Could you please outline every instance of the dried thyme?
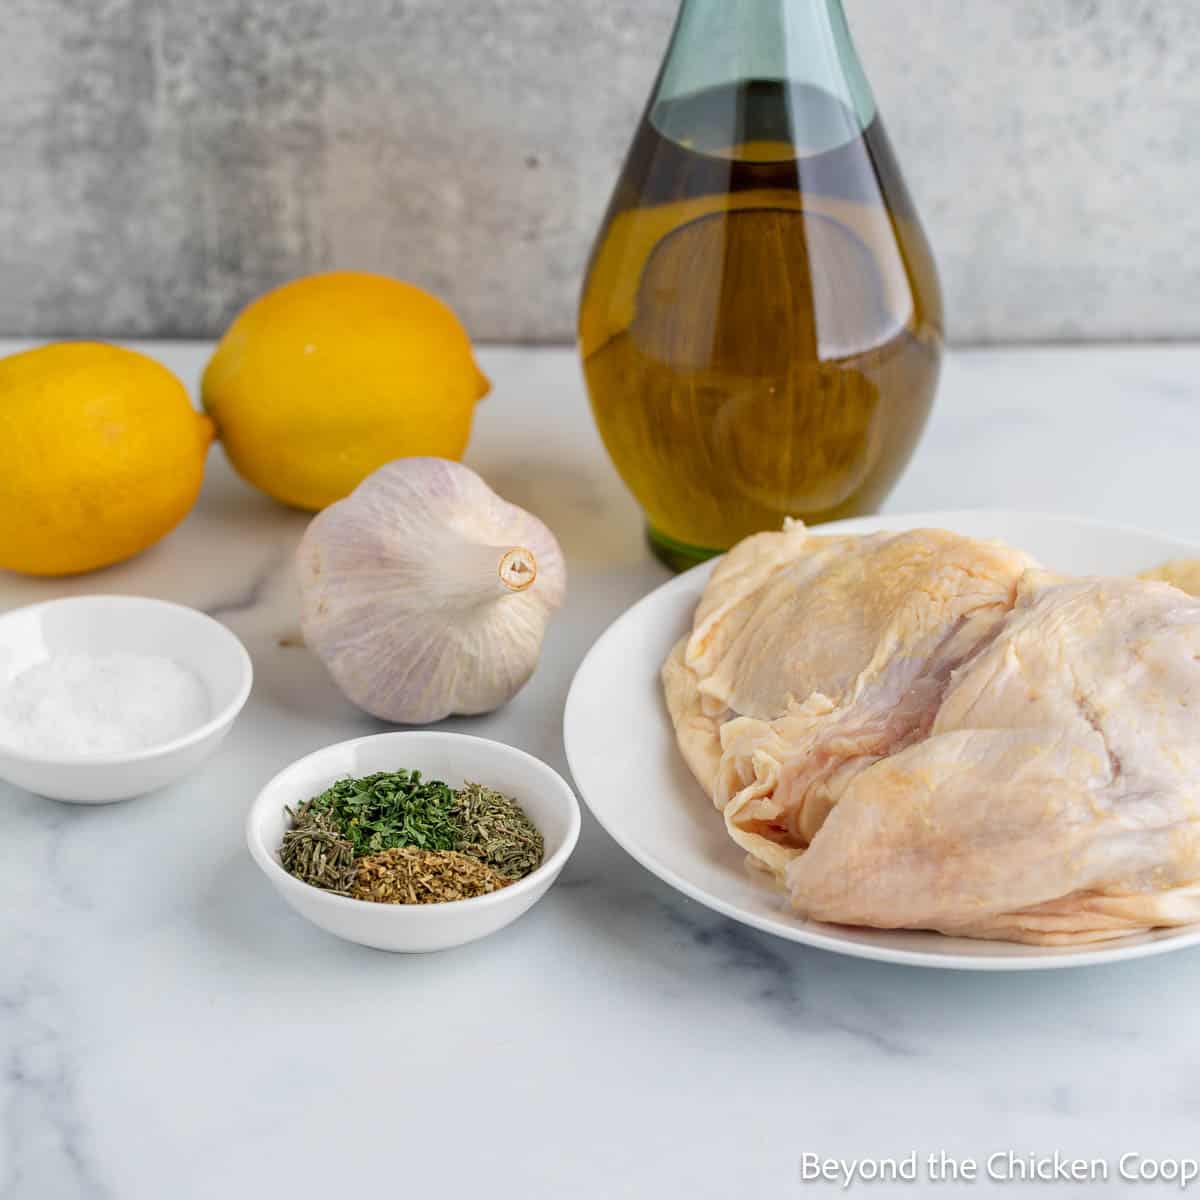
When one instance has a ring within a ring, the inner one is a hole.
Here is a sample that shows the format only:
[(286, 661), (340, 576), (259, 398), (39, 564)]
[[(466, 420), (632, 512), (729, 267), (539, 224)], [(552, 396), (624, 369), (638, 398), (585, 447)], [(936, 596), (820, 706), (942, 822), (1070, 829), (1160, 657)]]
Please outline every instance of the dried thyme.
[(351, 895), (358, 899), (385, 903), (422, 904), (461, 900), (488, 894), (508, 885), (511, 880), (478, 859), (456, 851), (432, 851), (409, 847), (391, 849), (360, 859)]
[(544, 854), (544, 838), (517, 802), (497, 791), (468, 781), (454, 796), (452, 815), (460, 830), (459, 839), (455, 848), (493, 867), (511, 880), (521, 879), (540, 865)]
[(311, 885), (348, 896), (356, 874), (355, 858), (352, 843), (342, 835), (340, 828), (328, 814), (302, 805), (298, 812), (286, 809), (293, 825), (284, 833), (280, 853), (282, 865), (292, 875)]

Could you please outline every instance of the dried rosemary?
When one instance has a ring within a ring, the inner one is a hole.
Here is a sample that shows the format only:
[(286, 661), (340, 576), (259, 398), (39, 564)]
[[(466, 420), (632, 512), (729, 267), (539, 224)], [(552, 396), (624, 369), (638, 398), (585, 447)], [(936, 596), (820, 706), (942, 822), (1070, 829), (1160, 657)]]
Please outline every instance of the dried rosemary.
[(542, 863), (544, 852), (543, 837), (517, 802), (497, 791), (468, 781), (454, 796), (452, 815), (460, 831), (456, 849), (489, 865), (511, 880), (523, 878)]
[(478, 859), (456, 851), (432, 851), (409, 847), (391, 849), (360, 859), (351, 895), (358, 899), (387, 903), (422, 904), (461, 900), (484, 895), (508, 885), (511, 880)]
[(292, 819), (292, 826), (284, 833), (280, 851), (281, 863), (287, 871), (308, 884), (348, 896), (355, 877), (356, 869), (353, 846), (342, 834), (340, 828), (329, 814), (311, 809), (307, 803), (294, 812), (290, 809), (285, 810)]

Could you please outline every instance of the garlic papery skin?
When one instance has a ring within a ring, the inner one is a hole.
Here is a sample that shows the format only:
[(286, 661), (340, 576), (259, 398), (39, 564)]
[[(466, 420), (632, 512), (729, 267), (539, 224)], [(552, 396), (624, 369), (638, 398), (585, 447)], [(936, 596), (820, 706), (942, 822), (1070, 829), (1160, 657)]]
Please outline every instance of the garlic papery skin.
[(522, 687), (536, 668), (547, 620), (565, 599), (566, 569), (557, 540), (539, 519), (498, 497), (474, 472), (456, 462), (435, 458), (406, 458), (387, 464), (366, 478), (349, 496), (325, 509), (312, 520), (297, 551), (303, 637), (350, 700), (374, 716), (395, 723), (426, 724), (452, 714), (478, 714), (500, 707)]

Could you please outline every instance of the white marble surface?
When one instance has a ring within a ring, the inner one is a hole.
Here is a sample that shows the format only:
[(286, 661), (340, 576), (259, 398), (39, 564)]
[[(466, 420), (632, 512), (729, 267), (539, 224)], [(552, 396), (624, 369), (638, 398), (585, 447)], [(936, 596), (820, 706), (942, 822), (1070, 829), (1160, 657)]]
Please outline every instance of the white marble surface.
[[(878, 1156), (941, 1150), (981, 1158), (996, 1150), (1092, 1156), (1196, 1154), (1200, 1098), (1200, 953), (1038, 976), (977, 976), (910, 970), (839, 958), (751, 933), (676, 895), (627, 859), (590, 819), (561, 882), (531, 914), (489, 941), (436, 957), (393, 957), (337, 942), (285, 909), (245, 853), (240, 825), (255, 790), (284, 763), (317, 746), (378, 727), (344, 703), (307, 652), (278, 644), (295, 623), (288, 557), (305, 521), (242, 486), (215, 451), (201, 505), (178, 532), (137, 561), (79, 581), (50, 583), (0, 577), (0, 608), (76, 591), (140, 592), (188, 602), (221, 617), (248, 643), (259, 675), (249, 706), (223, 752), (193, 780), (159, 795), (96, 810), (63, 806), (0, 786), (0, 1198), (11, 1200), (386, 1196), (774, 1198), (838, 1188), (800, 1183), (800, 1155)], [(888, 507), (893, 511), (994, 505), (1086, 514), (1193, 537), (1200, 424), (1200, 350), (1145, 348), (961, 353), (950, 361), (927, 438)], [(482, 356), (496, 388), (482, 408), (469, 459), (502, 493), (551, 521), (568, 555), (572, 589), (531, 685), (500, 714), (446, 724), (513, 742), (564, 770), (559, 715), (572, 672), (594, 636), (628, 604), (667, 576), (644, 551), (637, 511), (601, 454), (571, 352), (493, 349)], [(1127, 1194), (1130, 1183), (1006, 1186), (1005, 1194)], [(206, 348), (160, 344), (152, 350), (193, 383)], [(923, 1195), (928, 1183), (853, 1189)], [(1147, 1183), (1136, 1194), (1178, 1190)]]

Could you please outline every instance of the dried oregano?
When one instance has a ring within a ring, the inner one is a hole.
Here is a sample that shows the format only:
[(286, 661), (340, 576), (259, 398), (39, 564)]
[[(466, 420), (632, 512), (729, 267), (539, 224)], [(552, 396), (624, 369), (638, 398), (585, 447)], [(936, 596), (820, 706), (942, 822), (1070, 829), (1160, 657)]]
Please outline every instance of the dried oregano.
[(461, 900), (491, 893), (509, 884), (511, 880), (478, 859), (456, 851), (432, 851), (409, 847), (391, 849), (359, 859), (352, 894), (355, 898), (385, 903), (422, 904)]

